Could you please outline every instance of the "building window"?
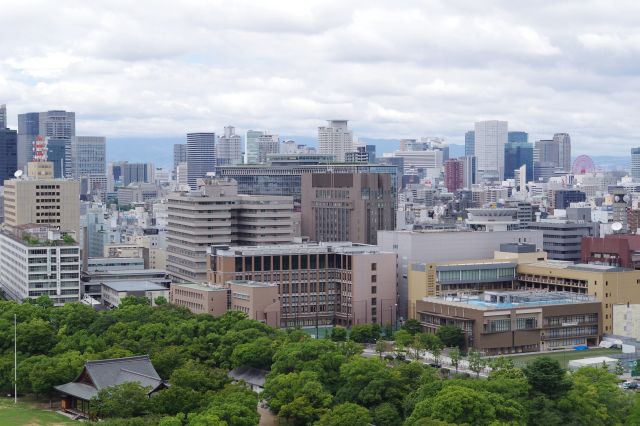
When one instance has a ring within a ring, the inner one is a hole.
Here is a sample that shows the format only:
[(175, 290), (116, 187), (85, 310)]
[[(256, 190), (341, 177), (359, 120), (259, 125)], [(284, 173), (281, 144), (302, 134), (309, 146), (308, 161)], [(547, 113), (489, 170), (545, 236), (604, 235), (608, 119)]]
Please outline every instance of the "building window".
[(377, 277), (376, 275), (372, 275), (371, 277), (371, 281), (372, 283), (376, 283), (377, 281)]
[(371, 269), (372, 271), (376, 271), (377, 269), (377, 263), (372, 263), (371, 265)]
[(377, 292), (377, 288), (376, 286), (372, 286), (371, 289), (371, 294), (376, 294)]

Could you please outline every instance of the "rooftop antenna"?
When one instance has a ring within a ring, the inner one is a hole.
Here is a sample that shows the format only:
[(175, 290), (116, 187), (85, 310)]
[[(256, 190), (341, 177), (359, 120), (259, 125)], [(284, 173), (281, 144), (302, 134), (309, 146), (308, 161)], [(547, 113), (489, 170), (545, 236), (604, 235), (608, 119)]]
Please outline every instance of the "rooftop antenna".
[(14, 176), (17, 180), (18, 179), (23, 175), (23, 171), (21, 170), (16, 170), (14, 174)]
[(618, 232), (618, 231), (622, 230), (623, 226), (621, 222), (614, 222), (613, 224), (612, 222), (611, 228), (614, 232)]

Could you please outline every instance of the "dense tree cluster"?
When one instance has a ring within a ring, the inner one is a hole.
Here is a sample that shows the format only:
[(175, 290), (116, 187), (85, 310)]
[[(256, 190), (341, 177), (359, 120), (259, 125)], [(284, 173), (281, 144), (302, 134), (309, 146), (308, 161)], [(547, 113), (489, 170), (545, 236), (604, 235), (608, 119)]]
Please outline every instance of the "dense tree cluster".
[[(412, 321), (394, 333), (386, 327), (359, 325), (350, 330), (336, 328), (327, 339), (315, 339), (300, 330), (275, 330), (236, 312), (217, 318), (206, 315), (195, 315), (184, 309), (164, 303), (152, 308), (144, 299), (126, 299), (120, 308), (101, 313), (78, 303), (55, 308), (44, 298), (32, 303), (0, 302), (0, 392), (11, 392), (13, 385), (13, 315), (18, 317), (18, 386), (20, 392), (52, 396), (52, 386), (73, 380), (81, 370), (86, 360), (150, 354), (157, 371), (171, 385), (148, 399), (146, 389), (133, 382), (102, 390), (92, 402), (94, 413), (105, 420), (99, 424), (118, 426), (154, 425), (169, 426), (250, 426), (260, 422), (257, 409), (260, 398), (287, 425), (424, 425), (599, 425), (640, 424), (640, 402), (618, 387), (616, 376), (601, 368), (586, 368), (570, 374), (549, 358), (540, 358), (525, 369), (516, 369), (507, 357), (490, 360), (491, 371), (487, 380), (455, 374), (464, 350), (464, 335), (454, 328), (443, 328), (436, 334), (424, 334)], [(255, 394), (242, 385), (230, 383), (227, 371), (238, 366), (250, 366), (269, 371), (263, 394)], [(455, 367), (447, 374), (418, 362), (404, 362), (383, 357), (385, 353), (402, 351), (408, 355), (421, 356), (428, 352), (436, 359), (444, 349)], [(480, 371), (488, 362), (471, 350), (466, 359), (473, 371)], [(362, 357), (364, 342), (376, 348), (380, 356)]]

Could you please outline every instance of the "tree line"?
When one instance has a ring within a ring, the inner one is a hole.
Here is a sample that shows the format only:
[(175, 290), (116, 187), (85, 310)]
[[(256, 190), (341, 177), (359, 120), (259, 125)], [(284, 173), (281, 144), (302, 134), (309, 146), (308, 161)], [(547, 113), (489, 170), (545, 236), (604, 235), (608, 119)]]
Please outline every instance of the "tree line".
[[(87, 360), (149, 354), (157, 372), (171, 385), (150, 398), (145, 397), (148, 390), (133, 382), (102, 390), (91, 404), (102, 425), (135, 426), (232, 426), (257, 425), (259, 399), (287, 425), (398, 425), (597, 425), (640, 424), (640, 402), (635, 395), (619, 388), (616, 376), (601, 368), (585, 368), (569, 374), (554, 360), (542, 357), (523, 369), (516, 368), (506, 360), (495, 361), (487, 379), (480, 380), (451, 372), (446, 374), (421, 362), (386, 358), (382, 356), (362, 357), (363, 345), (370, 344), (383, 353), (391, 351), (420, 355), (420, 351), (446, 351), (453, 360), (452, 352), (464, 352), (464, 335), (452, 328), (442, 328), (436, 335), (420, 333), (419, 325), (409, 322), (398, 332), (374, 325), (358, 325), (349, 330), (337, 328), (325, 339), (315, 339), (302, 330), (275, 330), (238, 312), (231, 312), (219, 317), (192, 314), (187, 309), (167, 304), (151, 307), (145, 299), (125, 298), (119, 308), (100, 312), (78, 303), (56, 307), (45, 297), (29, 303), (0, 302), (0, 391), (6, 394), (13, 391), (13, 315), (18, 318), (18, 393), (54, 397), (53, 386), (71, 381), (78, 375)], [(228, 379), (228, 370), (240, 366), (249, 366), (268, 371), (264, 392), (257, 394)], [(391, 346), (377, 345), (392, 339), (396, 342)]]

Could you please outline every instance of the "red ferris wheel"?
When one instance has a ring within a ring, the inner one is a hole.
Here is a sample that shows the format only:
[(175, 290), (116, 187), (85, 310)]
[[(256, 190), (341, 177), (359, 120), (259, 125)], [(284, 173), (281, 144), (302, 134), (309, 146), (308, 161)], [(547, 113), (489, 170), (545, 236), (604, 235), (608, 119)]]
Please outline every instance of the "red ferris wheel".
[(574, 161), (572, 167), (572, 173), (575, 175), (580, 175), (595, 172), (596, 170), (595, 165), (593, 161), (589, 156), (585, 155), (579, 155)]

